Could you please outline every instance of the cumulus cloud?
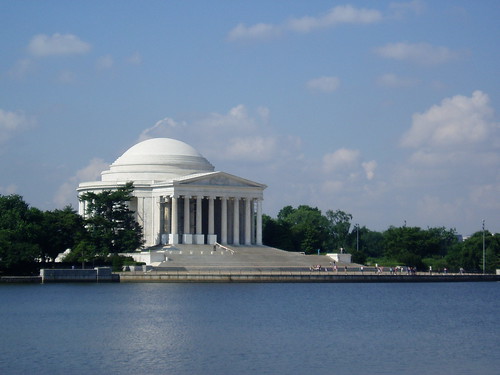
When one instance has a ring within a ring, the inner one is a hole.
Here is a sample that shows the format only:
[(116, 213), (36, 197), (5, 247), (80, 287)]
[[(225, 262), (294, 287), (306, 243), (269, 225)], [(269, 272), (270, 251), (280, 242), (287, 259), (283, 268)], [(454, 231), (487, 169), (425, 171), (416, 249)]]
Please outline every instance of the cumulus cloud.
[(324, 76), (318, 78), (312, 79), (307, 82), (306, 85), (312, 91), (328, 93), (337, 90), (340, 85), (340, 80), (336, 77), (332, 77)]
[(185, 123), (180, 123), (171, 118), (167, 117), (158, 121), (152, 126), (143, 130), (138, 138), (138, 142), (140, 142), (151, 138), (164, 137), (168, 138), (173, 136), (174, 131), (177, 130), (177, 134), (181, 133), (180, 128), (185, 126)]
[(426, 65), (433, 65), (445, 63), (458, 57), (458, 53), (446, 47), (440, 46), (436, 46), (426, 43), (413, 43), (400, 42), (398, 43), (390, 43), (375, 49), (375, 53), (384, 58), (386, 58), (403, 61), (408, 61), (419, 64)]
[(411, 150), (409, 156), (398, 163), (399, 167), (395, 169), (392, 183), (395, 191), (400, 188), (402, 199), (416, 211), (420, 220), (428, 225), (448, 225), (459, 222), (470, 224), (471, 220), (477, 220), (478, 215), (483, 216), (498, 210), (500, 185), (500, 126), (494, 119), (494, 112), (487, 94), (478, 90), (470, 96), (457, 95), (445, 99), (421, 113), (414, 114), (411, 128), (401, 137), (400, 146)]
[(324, 29), (334, 27), (343, 24), (369, 24), (379, 22), (382, 18), (381, 12), (371, 9), (357, 8), (347, 4), (342, 6), (337, 6), (331, 9), (324, 14), (317, 16), (306, 16), (298, 18), (292, 18), (277, 25), (271, 24), (260, 23), (250, 26), (239, 24), (228, 33), (228, 41), (247, 40), (258, 40), (274, 38), (288, 32), (307, 33), (320, 29)]
[(36, 122), (34, 118), (27, 116), (20, 112), (13, 112), (0, 109), (0, 144), (6, 141), (19, 132), (27, 130), (34, 126)]
[(73, 34), (62, 34), (56, 33), (50, 36), (43, 34), (34, 35), (30, 42), (27, 49), (30, 54), (36, 57), (43, 57), (61, 55), (84, 54), (88, 52), (91, 48), (90, 44), (83, 41)]
[(364, 162), (363, 161), (362, 166), (365, 172), (366, 177), (368, 180), (372, 180), (373, 179), (375, 175), (375, 171), (377, 167), (377, 162), (374, 160), (370, 160), (372, 161)]
[(109, 164), (98, 158), (95, 158), (90, 161), (88, 165), (77, 171), (75, 175), (71, 177), (59, 187), (52, 201), (59, 207), (62, 207), (74, 203), (75, 193), (76, 189), (81, 182), (95, 181), (100, 179), (101, 172), (109, 168)]
[(295, 153), (295, 158), (300, 154), (296, 152), (300, 147), (300, 140), (295, 137), (277, 134), (268, 125), (270, 113), (268, 108), (260, 107), (251, 113), (246, 106), (240, 104), (231, 108), (225, 113), (209, 113), (197, 118), (189, 120), (177, 120), (167, 117), (157, 122), (151, 127), (144, 130), (138, 140), (143, 140), (154, 137), (170, 137), (182, 140), (196, 147), (208, 159), (215, 162), (221, 161), (258, 163), (275, 160), (282, 154)]
[(444, 99), (440, 105), (434, 105), (428, 110), (422, 113), (413, 114), (412, 125), (409, 131), (404, 134), (401, 140), (401, 145), (405, 147), (411, 147), (416, 148), (425, 146), (435, 148), (463, 146), (479, 143), (489, 138), (492, 133), (498, 129), (498, 125), (492, 121), (493, 113), (488, 95), (480, 91), (475, 91), (471, 97), (459, 95), (449, 98)]
[(345, 5), (343, 6), (337, 6), (331, 9), (323, 15), (318, 17), (313, 17), (307, 16), (300, 18), (295, 18), (288, 21), (287, 26), (290, 29), (299, 32), (309, 32), (316, 29), (333, 27), (340, 24), (369, 24), (379, 22), (382, 18), (382, 14), (377, 10), (361, 8), (356, 8), (350, 5)]
[[(327, 175), (335, 175), (336, 181), (357, 181), (359, 182), (363, 174), (368, 181), (372, 180), (375, 176), (375, 171), (377, 167), (377, 163), (375, 160), (367, 161), (361, 161), (361, 152), (357, 150), (345, 148), (341, 148), (333, 152), (325, 154), (322, 159), (321, 167), (323, 172)], [(336, 182), (335, 186), (340, 186)], [(333, 181), (329, 180), (327, 181), (330, 183)]]
[(228, 41), (245, 40), (261, 40), (273, 38), (278, 36), (282, 33), (279, 27), (274, 25), (261, 23), (250, 26), (240, 23), (228, 33)]
[(339, 169), (348, 168), (352, 168), (357, 165), (359, 160), (360, 154), (359, 150), (354, 150), (345, 148), (341, 148), (332, 153), (325, 154), (323, 157), (323, 169), (327, 172), (331, 172)]
[(270, 160), (276, 151), (276, 138), (257, 136), (249, 136), (247, 137), (236, 137), (229, 140), (229, 144), (225, 153), (230, 158), (243, 159), (249, 161), (263, 161)]

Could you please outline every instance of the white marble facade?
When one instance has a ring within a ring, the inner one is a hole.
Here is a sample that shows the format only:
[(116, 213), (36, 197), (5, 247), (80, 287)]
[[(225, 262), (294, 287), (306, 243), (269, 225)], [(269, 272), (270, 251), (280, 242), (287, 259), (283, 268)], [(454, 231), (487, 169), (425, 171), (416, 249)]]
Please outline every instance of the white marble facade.
[[(264, 185), (223, 172), (214, 171), (214, 167), (192, 147), (183, 142), (167, 138), (154, 138), (139, 143), (129, 149), (111, 165), (109, 170), (102, 172), (100, 181), (81, 183), (77, 190), (79, 195), (89, 191), (97, 192), (115, 189), (129, 181), (134, 182), (134, 199), (129, 203), (144, 231), (145, 246), (152, 246), (162, 244), (211, 244), (217, 243), (236, 245), (262, 245), (262, 205)], [(83, 216), (85, 211), (84, 203), (80, 201), (79, 212)]]

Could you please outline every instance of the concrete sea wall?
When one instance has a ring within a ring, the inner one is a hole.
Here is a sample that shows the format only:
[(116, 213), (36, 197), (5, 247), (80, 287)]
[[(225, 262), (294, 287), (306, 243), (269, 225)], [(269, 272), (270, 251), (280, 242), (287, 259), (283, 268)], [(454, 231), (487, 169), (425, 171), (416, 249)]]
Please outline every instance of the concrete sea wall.
[(432, 275), (424, 274), (415, 275), (363, 274), (358, 273), (348, 274), (337, 274), (326, 272), (274, 271), (251, 271), (247, 270), (237, 271), (211, 270), (154, 272), (150, 271), (122, 272), (114, 275), (109, 268), (98, 268), (86, 270), (76, 269), (57, 270), (51, 269), (42, 269), (39, 276), (0, 276), (0, 283), (46, 283), (69, 282), (121, 282), (125, 283), (142, 282), (191, 283), (293, 283), (401, 283), (430, 282), (491, 282), (500, 281), (500, 275), (490, 274), (485, 275), (479, 274), (436, 274)]
[(198, 283), (209, 282), (278, 282), (282, 283), (286, 282), (293, 283), (315, 282), (330, 283), (357, 283), (420, 282), (469, 282), (500, 281), (500, 275), (476, 275), (472, 274), (462, 275), (380, 275), (342, 274), (336, 274), (316, 272), (283, 272), (279, 271), (263, 272), (252, 272), (196, 271), (172, 271), (170, 272), (150, 272), (146, 273), (138, 272), (128, 272), (120, 273), (120, 282), (194, 282)]
[(40, 275), (42, 283), (59, 282), (119, 282), (119, 277), (111, 272), (111, 268), (107, 267), (97, 267), (93, 269), (40, 269)]

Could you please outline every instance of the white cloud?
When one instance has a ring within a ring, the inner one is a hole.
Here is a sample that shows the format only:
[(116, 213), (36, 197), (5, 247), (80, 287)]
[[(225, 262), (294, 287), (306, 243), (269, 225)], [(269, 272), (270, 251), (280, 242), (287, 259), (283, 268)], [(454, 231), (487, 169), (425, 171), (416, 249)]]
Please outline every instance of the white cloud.
[(314, 91), (327, 93), (335, 91), (340, 86), (340, 82), (339, 78), (335, 77), (330, 77), (325, 76), (309, 80), (306, 85), (309, 89)]
[(239, 24), (229, 32), (228, 37), (228, 41), (243, 40), (263, 40), (273, 38), (279, 36), (281, 32), (279, 27), (269, 24), (260, 23), (252, 26), (247, 26), (243, 24)]
[(269, 109), (264, 107), (257, 108), (254, 115), (250, 114), (246, 106), (240, 104), (232, 108), (225, 114), (211, 113), (190, 121), (180, 121), (167, 117), (157, 122), (151, 127), (144, 130), (138, 140), (143, 140), (153, 137), (170, 137), (182, 140), (196, 147), (209, 160), (215, 162), (244, 162), (255, 163), (279, 161), (282, 156), (293, 153), (295, 157), (299, 157), (300, 140), (295, 137), (285, 136), (277, 134), (268, 125), (270, 113)]
[(56, 33), (50, 36), (43, 34), (34, 35), (28, 46), (28, 52), (35, 57), (42, 57), (60, 55), (85, 54), (90, 50), (91, 46), (90, 44), (81, 40), (76, 36), (72, 34), (62, 34)]
[(475, 91), (470, 98), (465, 96), (459, 95), (449, 98), (444, 99), (440, 105), (435, 105), (425, 112), (414, 114), (411, 128), (403, 137), (401, 141), (401, 146), (414, 148), (421, 147), (441, 148), (446, 147), (461, 147), (479, 143), (489, 138), (494, 131), (498, 130), (498, 126), (492, 122), (493, 110), (490, 106), (488, 95), (480, 91)]
[(95, 181), (100, 179), (100, 175), (102, 171), (108, 169), (109, 164), (98, 158), (95, 158), (90, 161), (88, 165), (77, 171), (75, 175), (71, 177), (59, 187), (52, 201), (59, 207), (62, 207), (74, 203), (76, 193), (76, 189), (81, 182)]
[(375, 175), (375, 171), (377, 167), (377, 162), (374, 160), (371, 161), (362, 163), (362, 166), (365, 172), (366, 176), (366, 177), (368, 180), (372, 180), (373, 179)]
[(377, 82), (380, 86), (394, 88), (412, 87), (419, 83), (414, 79), (406, 77), (401, 77), (391, 73), (386, 74), (382, 75), (377, 78)]
[(22, 113), (18, 113), (4, 110), (0, 108), (0, 143), (4, 142), (11, 138), (16, 133), (27, 130), (34, 126), (36, 122), (34, 118), (26, 116)]
[(104, 70), (109, 69), (113, 67), (114, 63), (113, 57), (109, 54), (108, 55), (102, 56), (97, 60), (96, 65), (97, 69), (102, 70)]
[[(140, 142), (151, 138), (164, 137), (168, 138), (173, 136), (172, 132), (173, 133), (176, 128), (182, 127), (186, 125), (185, 123), (179, 123), (171, 118), (167, 117), (163, 119), (156, 122), (153, 126), (142, 131), (138, 138), (138, 142)], [(177, 133), (179, 133), (179, 129), (177, 129)]]
[(440, 46), (436, 46), (426, 43), (416, 43), (414, 44), (403, 42), (397, 43), (390, 43), (384, 46), (375, 49), (375, 53), (382, 57), (392, 59), (403, 61), (408, 61), (424, 65), (433, 65), (445, 63), (458, 57), (459, 55), (457, 52), (453, 51), (446, 47)]
[(327, 28), (336, 26), (340, 24), (369, 24), (379, 22), (382, 18), (382, 14), (376, 10), (360, 8), (356, 8), (350, 5), (345, 5), (341, 6), (337, 6), (331, 9), (324, 15), (317, 17), (306, 16), (301, 18), (296, 18), (292, 19), (287, 22), (287, 28), (294, 31), (305, 33), (310, 32), (316, 29)]
[(378, 22), (382, 19), (382, 14), (377, 10), (361, 8), (357, 8), (350, 5), (345, 5), (341, 6), (337, 6), (331, 9), (324, 14), (316, 17), (310, 16), (306, 16), (298, 18), (292, 18), (278, 25), (260, 23), (250, 26), (239, 24), (228, 33), (228, 41), (247, 40), (259, 40), (274, 38), (288, 32), (308, 33), (318, 29), (324, 29), (333, 27), (343, 24), (370, 24)]
[(276, 138), (256, 136), (249, 136), (247, 137), (236, 137), (229, 140), (229, 144), (225, 153), (227, 157), (234, 159), (252, 161), (263, 161), (270, 160), (276, 152)]
[(326, 154), (323, 157), (323, 169), (327, 172), (331, 172), (340, 169), (348, 168), (352, 168), (358, 165), (358, 161), (360, 156), (359, 150), (354, 150), (345, 148), (341, 148), (332, 153)]
[(394, 171), (392, 182), (394, 196), (400, 196), (400, 201), (405, 202), (408, 210), (414, 210), (418, 215), (417, 219), (426, 225), (465, 226), (470, 228), (474, 221), (489, 214), (495, 216), (499, 207), (500, 177), (500, 126), (494, 120), (494, 112), (487, 94), (477, 90), (470, 97), (459, 95), (444, 99), (424, 112), (414, 114), (411, 128), (402, 136), (400, 145), (413, 150), (405, 161), (404, 157)]

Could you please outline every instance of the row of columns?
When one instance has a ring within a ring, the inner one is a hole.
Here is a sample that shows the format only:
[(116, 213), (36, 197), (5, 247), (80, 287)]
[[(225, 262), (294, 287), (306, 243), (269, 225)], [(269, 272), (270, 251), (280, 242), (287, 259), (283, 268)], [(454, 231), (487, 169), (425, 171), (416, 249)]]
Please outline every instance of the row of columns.
[[(208, 233), (206, 233), (206, 244), (213, 244), (217, 242), (223, 244), (228, 244), (228, 234), (229, 224), (232, 228), (233, 244), (240, 245), (240, 200), (243, 199), (245, 203), (244, 208), (244, 223), (243, 244), (248, 245), (252, 245), (252, 232), (256, 236), (253, 238), (256, 245), (262, 245), (262, 203), (261, 199), (251, 198), (226, 197), (222, 196), (217, 198), (221, 200), (220, 207), (220, 237), (218, 240), (215, 230), (215, 201), (216, 197), (208, 196)], [(182, 236), (182, 242), (189, 244), (205, 244), (205, 234), (203, 234), (202, 225), (203, 210), (202, 207), (202, 196), (195, 196), (196, 204), (195, 233), (190, 233), (191, 223), (191, 196), (185, 195), (183, 208), (179, 207), (179, 196), (174, 195), (169, 197), (170, 201), (169, 219), (170, 225), (168, 237), (168, 243), (173, 244), (180, 243), (178, 214), (182, 208), (183, 212), (183, 222), (184, 232)], [(233, 204), (232, 223), (228, 223), (228, 199), (233, 200)], [(254, 212), (256, 216), (254, 227), (252, 226), (253, 216)], [(256, 211), (253, 210), (253, 201), (256, 205)]]

